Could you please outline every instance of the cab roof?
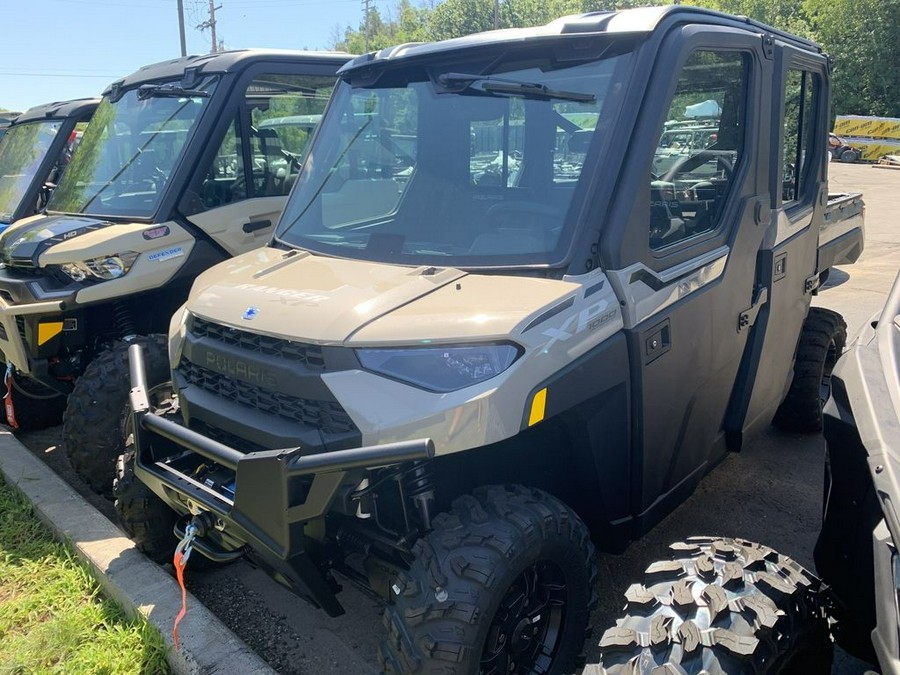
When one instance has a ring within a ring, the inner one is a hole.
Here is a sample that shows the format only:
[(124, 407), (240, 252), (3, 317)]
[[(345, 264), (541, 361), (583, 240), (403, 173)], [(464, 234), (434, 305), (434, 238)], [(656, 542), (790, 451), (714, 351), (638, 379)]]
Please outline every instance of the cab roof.
[(768, 33), (799, 48), (820, 53), (821, 49), (816, 43), (772, 27), (744, 16), (737, 16), (702, 8), (682, 5), (637, 8), (619, 11), (602, 11), (562, 17), (543, 26), (489, 31), (432, 43), (406, 43), (356, 57), (341, 69), (341, 74), (369, 66), (405, 59), (450, 53), (475, 47), (504, 46), (510, 47), (537, 39), (550, 39), (561, 36), (616, 34), (649, 34), (658, 29), (664, 29), (680, 24), (701, 24), (737, 28), (762, 34)]
[(17, 117), (10, 126), (28, 122), (38, 121), (46, 119), (83, 118), (93, 113), (99, 104), (101, 99), (97, 98), (83, 98), (66, 101), (47, 103), (30, 108)]
[(289, 63), (306, 63), (310, 65), (332, 65), (336, 70), (350, 59), (352, 55), (335, 52), (259, 49), (243, 49), (210, 54), (186, 56), (145, 66), (133, 73), (114, 82), (104, 90), (103, 94), (107, 95), (115, 89), (130, 89), (141, 84), (151, 82), (178, 79), (189, 70), (200, 76), (241, 71), (253, 64), (262, 61)]

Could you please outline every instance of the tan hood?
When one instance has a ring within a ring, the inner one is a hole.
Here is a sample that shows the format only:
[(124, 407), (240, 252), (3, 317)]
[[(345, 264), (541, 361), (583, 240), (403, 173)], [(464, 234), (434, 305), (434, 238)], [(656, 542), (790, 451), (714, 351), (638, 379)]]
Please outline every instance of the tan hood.
[(493, 275), (468, 274), (454, 268), (416, 268), (316, 256), (300, 251), (288, 252), (267, 248), (245, 254), (212, 268), (198, 278), (187, 306), (192, 313), (218, 323), (265, 334), (323, 344), (381, 345), (418, 343), (431, 340), (446, 342), (504, 338), (516, 333), (537, 315), (579, 290), (578, 284), (554, 280)]
[(248, 253), (217, 266), (198, 277), (187, 306), (192, 313), (219, 323), (256, 332), (323, 344), (342, 344), (357, 330), (372, 320), (465, 276), (464, 272), (454, 269), (414, 268), (315, 256), (299, 251), (288, 252), (267, 248)]

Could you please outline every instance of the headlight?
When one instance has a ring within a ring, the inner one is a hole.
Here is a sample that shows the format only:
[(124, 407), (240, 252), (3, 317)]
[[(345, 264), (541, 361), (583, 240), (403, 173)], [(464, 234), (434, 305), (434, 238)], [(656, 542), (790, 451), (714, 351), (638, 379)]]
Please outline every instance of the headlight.
[(115, 255), (103, 256), (85, 261), (61, 264), (59, 268), (72, 280), (78, 282), (88, 279), (101, 280), (112, 280), (127, 274), (140, 254), (133, 251), (126, 251)]
[(451, 392), (493, 378), (509, 368), (522, 351), (518, 346), (511, 344), (488, 344), (486, 345), (368, 349), (356, 350), (360, 363), (366, 369), (433, 392)]

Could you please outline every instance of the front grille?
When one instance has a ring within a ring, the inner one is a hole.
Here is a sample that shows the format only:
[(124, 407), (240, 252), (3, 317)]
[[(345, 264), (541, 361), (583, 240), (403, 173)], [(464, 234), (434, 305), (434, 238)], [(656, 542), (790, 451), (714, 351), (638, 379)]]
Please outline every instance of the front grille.
[(213, 394), (265, 413), (303, 424), (309, 427), (316, 428), (327, 434), (339, 434), (355, 430), (355, 426), (349, 416), (337, 402), (304, 399), (281, 393), (262, 390), (255, 386), (225, 375), (214, 372), (183, 359), (177, 370), (187, 382)]
[(27, 342), (25, 330), (25, 319), (23, 315), (16, 315), (15, 319), (19, 335), (23, 343), (27, 345)]
[(191, 430), (195, 431), (215, 441), (240, 451), (246, 454), (256, 452), (272, 449), (247, 440), (208, 424), (199, 420), (192, 420), (190, 423)]
[(306, 365), (310, 369), (320, 370), (324, 368), (324, 362), (321, 347), (314, 345), (293, 342), (278, 338), (258, 334), (224, 326), (207, 321), (198, 317), (192, 317), (191, 333), (197, 337), (207, 338), (248, 351), (270, 356), (274, 356)]

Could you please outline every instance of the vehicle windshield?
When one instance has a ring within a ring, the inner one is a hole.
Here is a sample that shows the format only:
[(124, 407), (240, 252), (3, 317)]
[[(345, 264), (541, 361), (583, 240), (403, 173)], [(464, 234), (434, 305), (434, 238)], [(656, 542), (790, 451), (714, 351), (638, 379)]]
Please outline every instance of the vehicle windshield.
[(126, 92), (117, 101), (105, 96), (86, 130), (79, 147), (48, 204), (48, 211), (111, 216), (149, 217), (154, 213), (163, 195), (169, 179), (190, 136), (207, 105), (215, 84), (215, 78), (208, 78), (198, 87), (188, 90), (178, 87), (175, 83), (140, 87)]
[(10, 127), (0, 143), (0, 223), (9, 224), (28, 190), (62, 125), (61, 120), (51, 120), (24, 123)]
[(553, 264), (563, 258), (574, 228), (566, 213), (577, 213), (572, 197), (578, 192), (587, 149), (601, 144), (620, 101), (629, 55), (623, 46), (614, 43), (616, 56), (607, 44), (600, 59), (574, 62), (530, 51), (527, 64), (517, 56), (485, 73), (473, 68), (423, 66), (384, 71), (374, 84), (359, 86), (340, 82), (280, 222), (275, 238), (284, 244), (334, 256), (416, 265), (491, 267)]

